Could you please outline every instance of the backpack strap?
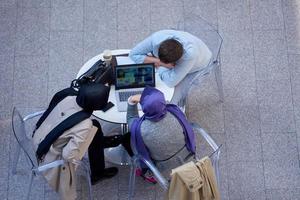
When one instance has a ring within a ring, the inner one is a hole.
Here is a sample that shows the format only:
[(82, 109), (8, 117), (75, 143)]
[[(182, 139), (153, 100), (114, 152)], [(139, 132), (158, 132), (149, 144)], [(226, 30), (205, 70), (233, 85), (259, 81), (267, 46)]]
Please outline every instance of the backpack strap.
[(38, 129), (51, 112), (57, 104), (65, 98), (65, 97), (70, 96), (75, 96), (79, 93), (77, 91), (72, 88), (67, 88), (60, 91), (55, 94), (50, 102), (49, 107), (47, 109), (40, 118), (36, 124), (36, 126), (34, 132)]
[(44, 156), (49, 150), (52, 144), (67, 130), (71, 128), (82, 121), (90, 117), (92, 113), (82, 110), (70, 116), (59, 124), (53, 129), (51, 131), (44, 139), (39, 145), (36, 152), (36, 155), (39, 160), (43, 160), (42, 159)]

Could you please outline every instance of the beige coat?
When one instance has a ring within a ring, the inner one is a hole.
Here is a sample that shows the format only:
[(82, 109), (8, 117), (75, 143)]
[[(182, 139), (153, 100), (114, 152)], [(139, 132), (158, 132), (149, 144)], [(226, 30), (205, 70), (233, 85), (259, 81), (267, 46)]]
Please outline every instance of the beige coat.
[[(47, 171), (44, 174), (44, 176), (52, 188), (57, 192), (59, 192), (61, 199), (72, 200), (76, 198), (75, 171), (75, 166), (71, 161), (77, 160), (81, 160), (88, 148), (97, 130), (97, 128), (92, 125), (91, 119), (86, 119), (65, 132), (53, 143), (45, 157), (41, 165), (47, 163), (57, 160), (62, 159), (69, 162), (63, 166), (57, 167)], [(40, 142), (45, 138), (47, 134), (61, 122), (73, 114), (83, 109), (78, 106), (75, 100), (76, 96), (69, 96), (64, 99), (55, 107), (42, 124), (36, 131), (34, 135), (33, 140), (35, 150), (37, 149)]]
[(210, 159), (207, 156), (196, 163), (190, 162), (183, 165), (177, 168), (172, 170), (171, 177), (171, 181), (169, 189), (166, 195), (165, 200), (219, 200), (220, 197), (214, 172)]

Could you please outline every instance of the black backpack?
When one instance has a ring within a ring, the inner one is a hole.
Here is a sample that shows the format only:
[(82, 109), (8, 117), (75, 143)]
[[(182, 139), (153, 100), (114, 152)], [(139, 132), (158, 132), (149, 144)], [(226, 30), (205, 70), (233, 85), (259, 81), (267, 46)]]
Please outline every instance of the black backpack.
[[(90, 117), (92, 113), (84, 110), (82, 110), (70, 116), (59, 124), (53, 129), (49, 132), (42, 142), (40, 143), (36, 152), (36, 153), (37, 158), (40, 162), (49, 150), (52, 144), (67, 130), (71, 128), (80, 122)], [(53, 97), (47, 109), (43, 114), (36, 124), (35, 130), (34, 131), (32, 137), (34, 136), (35, 132), (41, 125), (45, 120), (57, 104), (62, 101), (62, 100), (68, 96), (77, 96), (78, 92), (72, 88), (66, 88), (56, 93)]]

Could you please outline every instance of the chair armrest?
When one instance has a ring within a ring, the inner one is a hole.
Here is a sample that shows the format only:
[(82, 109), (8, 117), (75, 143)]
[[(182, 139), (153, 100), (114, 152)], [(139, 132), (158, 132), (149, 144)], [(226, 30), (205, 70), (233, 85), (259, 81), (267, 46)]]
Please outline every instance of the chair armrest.
[(140, 159), (144, 162), (153, 173), (156, 178), (157, 178), (158, 182), (164, 190), (168, 190), (169, 186), (169, 183), (167, 179), (165, 178), (164, 177), (159, 171), (153, 163), (153, 162), (146, 159), (142, 157)]
[(203, 128), (200, 128), (202, 127), (198, 124), (193, 122), (189, 123), (192, 125), (193, 129), (198, 130), (200, 134), (209, 144), (213, 149), (215, 151), (219, 149), (219, 147), (215, 142)]
[(23, 118), (23, 121), (26, 121), (35, 117), (41, 115), (46, 111), (44, 109), (43, 111), (39, 111), (28, 115)]
[(58, 160), (54, 161), (50, 163), (45, 164), (37, 167), (37, 168), (34, 169), (35, 172), (38, 173), (48, 170), (52, 168), (54, 168), (62, 165), (66, 163), (65, 162), (64, 160)]

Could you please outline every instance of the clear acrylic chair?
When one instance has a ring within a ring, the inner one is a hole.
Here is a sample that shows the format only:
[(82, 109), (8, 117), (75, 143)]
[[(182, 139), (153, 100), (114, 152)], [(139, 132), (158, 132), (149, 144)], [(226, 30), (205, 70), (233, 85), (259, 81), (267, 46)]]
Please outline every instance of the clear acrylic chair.
[(222, 36), (219, 33), (216, 27), (200, 16), (196, 15), (189, 14), (189, 15), (183, 17), (179, 22), (176, 29), (179, 30), (188, 32), (196, 36), (202, 40), (208, 47), (212, 53), (212, 59), (210, 63), (207, 67), (200, 71), (193, 74), (189, 81), (190, 83), (184, 92), (183, 97), (180, 101), (178, 105), (182, 108), (187, 105), (187, 100), (189, 91), (193, 88), (192, 86), (198, 85), (197, 80), (201, 80), (205, 77), (212, 72), (214, 72), (215, 78), (217, 85), (220, 102), (224, 102), (224, 97), (222, 81), (221, 64), (220, 55), (220, 51), (222, 46), (223, 40)]
[[(30, 171), (30, 176), (27, 193), (26, 195), (26, 199), (29, 199), (31, 191), (32, 186), (33, 178), (40, 175), (42, 176), (43, 172), (52, 168), (58, 167), (65, 164), (65, 160), (58, 160), (42, 165), (38, 165), (37, 161), (33, 147), (32, 141), (29, 137), (31, 136), (26, 133), (26, 122), (30, 123), (29, 120), (41, 115), (44, 111), (37, 112), (30, 114), (23, 118), (18, 110), (14, 106), (12, 117), (12, 127), (14, 136), (18, 144), (15, 151), (12, 163), (12, 175), (16, 174), (16, 171), (20, 153), (21, 153), (21, 149), (23, 150), (31, 168)], [(92, 195), (90, 175), (90, 171), (89, 167), (87, 163), (83, 161), (77, 161), (73, 164), (79, 165), (83, 170), (86, 177), (88, 183), (89, 199), (92, 200)]]
[[(132, 160), (130, 172), (129, 185), (129, 200), (133, 198), (134, 196), (135, 186), (135, 182), (136, 176), (135, 172), (139, 165), (139, 162), (144, 162), (150, 170), (151, 170), (157, 181), (164, 191), (167, 191), (169, 187), (169, 177), (167, 177), (163, 176), (161, 172), (155, 164), (150, 160), (146, 159), (141, 155), (137, 153), (136, 148), (132, 144), (131, 142), (131, 146), (133, 153), (134, 151), (134, 155), (131, 160)], [(213, 165), (217, 181), (218, 186), (220, 185), (219, 168), (220, 148), (222, 145), (217, 146), (217, 144), (211, 137), (199, 124), (195, 123), (190, 123), (192, 126), (194, 130), (195, 134), (199, 134), (209, 146), (212, 150), (213, 154), (212, 152), (209, 156)], [(179, 158), (181, 161), (179, 165), (183, 164), (184, 163), (186, 159)], [(196, 153), (195, 157), (196, 161), (200, 159)]]

